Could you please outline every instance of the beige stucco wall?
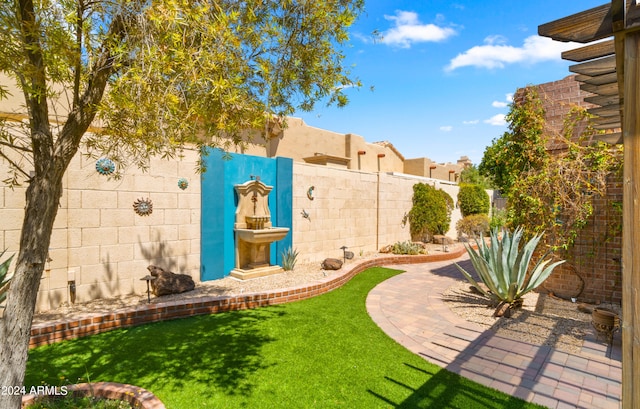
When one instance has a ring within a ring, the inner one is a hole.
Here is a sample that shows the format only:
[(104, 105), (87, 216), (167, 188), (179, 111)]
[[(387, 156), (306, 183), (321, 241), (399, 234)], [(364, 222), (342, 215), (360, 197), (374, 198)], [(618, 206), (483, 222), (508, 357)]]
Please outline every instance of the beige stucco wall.
[(414, 175), (427, 177), (449, 182), (457, 182), (461, 172), (464, 168), (466, 162), (460, 160), (457, 164), (449, 163), (437, 163), (428, 158), (417, 158), (413, 159), (406, 159), (404, 162), (404, 173)]
[(374, 172), (404, 172), (404, 158), (389, 142), (377, 143), (367, 142), (364, 137), (354, 134), (342, 134), (310, 126), (299, 118), (289, 117), (286, 125), (283, 129), (277, 128), (278, 132), (272, 133), (268, 141), (256, 133), (251, 134), (251, 142), (244, 147), (235, 149), (236, 153), (243, 153), (257, 156), (274, 157), (278, 156), (291, 158), (296, 162), (305, 163), (305, 158), (317, 155), (326, 155), (345, 159), (346, 165), (327, 165), (331, 167), (336, 167)]
[[(170, 161), (153, 159), (148, 174), (134, 168), (128, 169), (121, 180), (109, 180), (95, 171), (95, 160), (86, 158), (79, 154), (74, 158), (64, 179), (64, 191), (55, 223), (49, 253), (50, 261), (46, 265), (39, 292), (37, 310), (45, 310), (56, 307), (69, 299), (68, 281), (74, 280), (76, 284), (76, 302), (134, 293), (143, 294), (147, 284), (139, 279), (147, 274), (146, 266), (156, 264), (173, 271), (189, 274), (198, 282), (200, 262), (200, 188), (199, 175), (195, 172), (197, 155), (195, 151), (185, 151), (185, 159)], [(0, 190), (0, 218), (3, 222), (0, 234), (0, 248), (7, 248), (9, 255), (17, 252), (23, 215), (25, 188), (10, 189), (2, 186)], [(139, 217), (132, 208), (135, 199), (149, 197), (153, 203), (153, 214)], [(182, 177), (189, 179), (189, 187), (182, 192), (176, 183)], [(0, 174), (6, 174), (6, 165), (0, 162)]]

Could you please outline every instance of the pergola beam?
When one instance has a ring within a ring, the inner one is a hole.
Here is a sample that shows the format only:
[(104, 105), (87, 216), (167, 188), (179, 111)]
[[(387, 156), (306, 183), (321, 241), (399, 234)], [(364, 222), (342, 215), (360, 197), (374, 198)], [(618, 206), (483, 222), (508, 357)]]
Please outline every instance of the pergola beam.
[(561, 54), (562, 59), (577, 62), (582, 62), (615, 54), (614, 42), (612, 39), (599, 42), (575, 49), (566, 51)]
[[(596, 128), (603, 129), (622, 128), (621, 136), (624, 147), (624, 167), (622, 286), (622, 409), (635, 409), (640, 401), (640, 306), (640, 218), (640, 60), (640, 0), (612, 0), (610, 3), (539, 26), (539, 34), (560, 41), (574, 41), (582, 43), (590, 43), (613, 35), (614, 39), (562, 53), (564, 58), (581, 63), (570, 67), (570, 71), (580, 74), (577, 79), (585, 83), (580, 88), (598, 94), (584, 99), (601, 107), (588, 110), (599, 115), (595, 120)], [(610, 133), (603, 135), (595, 135), (596, 139), (620, 142), (620, 133)], [(612, 93), (613, 77), (617, 86), (617, 93)], [(613, 46), (614, 54), (610, 53)]]

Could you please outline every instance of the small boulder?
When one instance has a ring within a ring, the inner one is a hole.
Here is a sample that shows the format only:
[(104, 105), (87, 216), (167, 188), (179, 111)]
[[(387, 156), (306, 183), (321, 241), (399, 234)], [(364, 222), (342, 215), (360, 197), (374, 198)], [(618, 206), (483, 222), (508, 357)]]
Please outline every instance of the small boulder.
[(184, 274), (177, 274), (172, 272), (168, 272), (161, 268), (153, 265), (151, 265), (147, 268), (152, 276), (156, 277), (156, 279), (151, 281), (152, 292), (157, 296), (159, 296), (182, 293), (193, 290), (195, 288), (195, 284), (191, 276)]
[(447, 245), (451, 245), (455, 243), (455, 241), (449, 237), (444, 235), (435, 235), (434, 234), (432, 243), (443, 245), (441, 244)]
[(343, 263), (342, 260), (337, 259), (333, 258), (328, 258), (323, 261), (321, 265), (324, 270), (337, 270), (341, 268)]

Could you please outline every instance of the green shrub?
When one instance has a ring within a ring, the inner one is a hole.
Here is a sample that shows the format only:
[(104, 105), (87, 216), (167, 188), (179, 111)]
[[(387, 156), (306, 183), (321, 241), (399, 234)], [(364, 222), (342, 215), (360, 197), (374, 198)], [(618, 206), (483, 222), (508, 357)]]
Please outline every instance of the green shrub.
[(286, 271), (290, 271), (294, 269), (297, 261), (298, 251), (293, 249), (292, 247), (288, 247), (285, 251), (282, 252), (282, 268)]
[(467, 216), (457, 222), (456, 227), (459, 237), (465, 235), (476, 238), (481, 236), (485, 236), (489, 232), (490, 228), (490, 221), (488, 216), (484, 214), (476, 214)]
[(408, 215), (408, 219), (410, 223), (410, 231), (412, 240), (417, 241), (430, 242), (433, 235), (444, 234), (448, 231), (451, 220), (451, 212), (453, 208), (453, 199), (445, 192), (430, 185), (422, 183), (418, 183), (413, 186), (413, 206)]
[(510, 308), (521, 306), (521, 297), (531, 291), (544, 282), (558, 265), (564, 263), (564, 260), (551, 263), (552, 259), (545, 256), (541, 257), (531, 269), (529, 265), (538, 243), (542, 236), (537, 234), (520, 248), (519, 244), (523, 234), (523, 229), (519, 227), (511, 235), (507, 229), (502, 230), (502, 238), (499, 238), (499, 229), (492, 229), (490, 236), (490, 245), (484, 240), (476, 240), (478, 251), (465, 243), (465, 246), (477, 274), (488, 290), (478, 284), (470, 274), (456, 263), (457, 267), (474, 288), (494, 302), (499, 304), (496, 315), (500, 309), (500, 305), (508, 304)]
[(499, 228), (501, 228), (507, 225), (507, 213), (506, 209), (498, 209), (494, 208), (492, 211), (490, 223), (490, 229)]
[[(11, 277), (8, 277), (8, 270), (12, 260), (13, 255), (0, 264), (0, 308), (3, 308), (2, 304), (6, 298), (9, 288)], [(3, 256), (6, 251), (6, 249), (0, 253), (0, 258)]]
[(490, 198), (482, 186), (475, 184), (462, 184), (459, 189), (458, 198), (458, 205), (463, 216), (467, 216), (477, 214), (489, 214), (490, 206)]
[(426, 254), (426, 251), (423, 246), (418, 243), (416, 243), (409, 241), (403, 242), (398, 242), (392, 245), (391, 250), (393, 254), (407, 255), (411, 255)]

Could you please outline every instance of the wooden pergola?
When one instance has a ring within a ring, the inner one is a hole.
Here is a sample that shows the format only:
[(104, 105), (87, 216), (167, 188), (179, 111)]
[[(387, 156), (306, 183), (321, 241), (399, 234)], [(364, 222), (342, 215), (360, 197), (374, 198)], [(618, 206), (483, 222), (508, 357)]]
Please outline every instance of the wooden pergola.
[(598, 106), (588, 110), (596, 116), (596, 127), (609, 131), (597, 137), (608, 143), (624, 143), (624, 174), (622, 277), (622, 407), (628, 409), (640, 407), (640, 124), (640, 22), (640, 0), (612, 0), (610, 3), (538, 26), (539, 35), (562, 41), (573, 41), (588, 45), (562, 53), (562, 58), (579, 63), (570, 67), (570, 71), (576, 73), (582, 89), (596, 95), (584, 99)]

